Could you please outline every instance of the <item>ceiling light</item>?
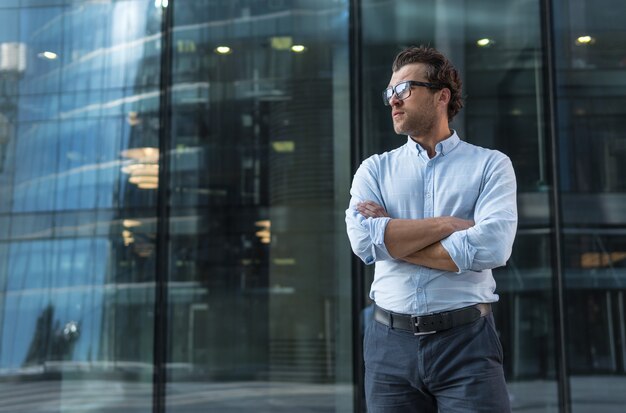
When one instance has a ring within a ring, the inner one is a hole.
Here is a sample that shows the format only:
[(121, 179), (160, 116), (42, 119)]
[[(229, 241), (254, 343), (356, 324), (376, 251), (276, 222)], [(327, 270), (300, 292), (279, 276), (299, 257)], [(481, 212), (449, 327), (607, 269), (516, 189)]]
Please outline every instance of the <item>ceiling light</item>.
[(488, 38), (483, 38), (478, 40), (477, 40), (476, 44), (480, 47), (487, 47), (493, 45), (493, 40), (492, 40)]
[(143, 175), (136, 175), (129, 177), (129, 182), (137, 185), (142, 184), (148, 183), (153, 184), (158, 184), (158, 177)]
[(296, 263), (296, 259), (294, 258), (275, 258), (274, 257), (273, 262), (275, 265), (295, 265)]
[(232, 53), (232, 49), (230, 47), (226, 46), (218, 46), (217, 48), (216, 46), (215, 52), (219, 54), (228, 54)]
[(154, 147), (139, 147), (135, 148), (127, 149), (121, 152), (122, 156), (128, 158), (140, 161), (155, 163), (158, 162), (159, 156), (159, 149)]
[(158, 187), (158, 183), (153, 183), (147, 182), (149, 183), (141, 183), (137, 184), (137, 187), (140, 189), (157, 189)]
[(287, 50), (291, 48), (293, 44), (292, 38), (289, 36), (275, 36), (270, 38), (270, 44), (273, 49), (278, 50)]
[(133, 148), (122, 151), (122, 156), (129, 159), (121, 169), (123, 173), (130, 175), (128, 181), (133, 184), (137, 185), (141, 189), (156, 189), (158, 186), (159, 164), (158, 166), (159, 152), (158, 148), (152, 147), (140, 147), (138, 148)]
[(269, 244), (271, 240), (271, 221), (269, 220), (261, 220), (255, 222), (255, 225), (261, 227), (261, 230), (255, 232), (255, 235), (259, 238), (261, 243), (265, 244)]
[(271, 227), (271, 221), (269, 220), (258, 220), (260, 221), (256, 221), (255, 224), (257, 226), (269, 228)]
[(50, 60), (54, 60), (57, 59), (58, 55), (56, 53), (49, 51), (45, 51), (43, 52), (38, 54), (38, 57), (41, 58)]
[(143, 223), (142, 222), (138, 220), (128, 219), (124, 219), (123, 222), (123, 226), (127, 228), (130, 228), (139, 226)]
[(595, 43), (595, 39), (592, 37), (588, 35), (584, 35), (586, 36), (581, 36), (576, 39), (576, 45), (584, 45), (593, 44)]
[(293, 141), (274, 141), (276, 142), (272, 142), (272, 147), (275, 152), (281, 153), (285, 153), (294, 152), (295, 148), (295, 142)]
[(301, 53), (305, 51), (306, 51), (306, 47), (303, 45), (293, 45), (292, 47), (291, 45), (291, 50), (296, 53)]

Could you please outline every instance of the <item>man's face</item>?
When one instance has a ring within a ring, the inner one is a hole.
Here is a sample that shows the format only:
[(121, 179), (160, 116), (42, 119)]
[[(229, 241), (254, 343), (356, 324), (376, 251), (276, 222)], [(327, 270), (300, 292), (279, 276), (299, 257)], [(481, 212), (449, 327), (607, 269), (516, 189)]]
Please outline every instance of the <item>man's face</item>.
[[(420, 86), (412, 86), (410, 96), (403, 100), (398, 99), (395, 93), (390, 101), (391, 112), (395, 132), (398, 134), (407, 135), (415, 137), (425, 135), (434, 129), (437, 119), (436, 103), (437, 93), (433, 93), (431, 89)], [(409, 80), (427, 82), (425, 65), (420, 63), (415, 63), (403, 66), (397, 71), (393, 73), (390, 81), (389, 86), (394, 86), (401, 82)]]

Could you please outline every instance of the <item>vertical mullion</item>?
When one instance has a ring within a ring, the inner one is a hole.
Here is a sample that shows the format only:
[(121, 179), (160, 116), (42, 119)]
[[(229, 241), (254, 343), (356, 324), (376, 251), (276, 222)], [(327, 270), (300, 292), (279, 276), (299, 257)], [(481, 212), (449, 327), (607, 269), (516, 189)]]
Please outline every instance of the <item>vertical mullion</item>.
[[(362, 156), (363, 140), (362, 127), (361, 123), (363, 110), (361, 95), (362, 87), (362, 51), (361, 10), (361, 0), (350, 0), (349, 7), (349, 17), (350, 83), (350, 132), (351, 157), (350, 161), (352, 174), (358, 168)], [(354, 401), (354, 413), (360, 413), (365, 411), (364, 401), (364, 369), (362, 353), (363, 353), (361, 335), (361, 314), (364, 307), (364, 273), (363, 264), (352, 254), (351, 272), (352, 284), (352, 338)]]
[(166, 7), (162, 7), (160, 76), (159, 85), (160, 95), (159, 110), (159, 167), (157, 201), (156, 267), (155, 280), (153, 361), (154, 365), (153, 384), (153, 413), (165, 413), (166, 381), (166, 368), (168, 349), (168, 290), (167, 286), (169, 266), (169, 162), (171, 118), (172, 48), (172, 29), (174, 0), (169, 0)]
[(554, 293), (555, 333), (555, 360), (556, 360), (559, 409), (562, 413), (571, 413), (571, 399), (568, 373), (568, 366), (566, 340), (564, 275), (562, 261), (562, 221), (558, 156), (557, 115), (556, 69), (554, 49), (554, 37), (553, 0), (541, 0), (541, 6), (540, 10), (541, 20), (544, 72), (544, 94), (546, 101), (545, 110), (546, 128), (549, 136), (550, 154), (550, 166), (551, 182), (550, 204), (552, 215), (552, 233), (553, 237), (552, 250), (552, 265), (553, 271), (552, 284)]

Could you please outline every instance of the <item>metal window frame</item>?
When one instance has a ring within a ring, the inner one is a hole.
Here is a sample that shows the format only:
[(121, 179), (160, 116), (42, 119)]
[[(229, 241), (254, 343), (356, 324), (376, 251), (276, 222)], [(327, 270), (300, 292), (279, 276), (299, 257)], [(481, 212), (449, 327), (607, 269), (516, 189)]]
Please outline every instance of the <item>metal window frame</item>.
[(169, 157), (171, 142), (171, 97), (173, 53), (172, 48), (172, 37), (174, 0), (170, 0), (167, 7), (162, 7), (161, 38), (160, 82), (159, 87), (160, 91), (159, 114), (160, 123), (159, 128), (159, 183), (157, 197), (156, 271), (155, 278), (154, 323), (153, 360), (153, 413), (166, 413), (166, 396), (168, 343), (169, 309), (168, 303), (169, 255), (169, 220), (170, 212), (169, 203), (170, 187), (165, 183), (169, 182)]

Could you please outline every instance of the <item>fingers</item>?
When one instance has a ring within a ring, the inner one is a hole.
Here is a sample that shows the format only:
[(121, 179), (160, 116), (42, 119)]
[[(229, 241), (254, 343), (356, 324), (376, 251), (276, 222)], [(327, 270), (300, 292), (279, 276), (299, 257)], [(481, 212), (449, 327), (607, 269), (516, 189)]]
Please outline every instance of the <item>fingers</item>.
[(372, 201), (365, 201), (357, 203), (356, 208), (359, 213), (365, 217), (369, 218), (370, 217), (374, 218), (377, 217), (389, 217), (389, 216), (384, 208), (378, 204)]

